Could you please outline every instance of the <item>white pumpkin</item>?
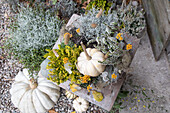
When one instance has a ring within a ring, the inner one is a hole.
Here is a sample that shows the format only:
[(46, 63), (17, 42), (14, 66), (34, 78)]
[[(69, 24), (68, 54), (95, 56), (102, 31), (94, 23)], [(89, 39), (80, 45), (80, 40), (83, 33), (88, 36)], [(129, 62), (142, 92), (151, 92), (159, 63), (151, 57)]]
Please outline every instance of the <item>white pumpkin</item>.
[(73, 102), (73, 106), (76, 111), (77, 112), (81, 113), (86, 111), (87, 110), (89, 106), (89, 102), (88, 102), (82, 98), (81, 97), (77, 97)]
[(51, 109), (57, 101), (60, 95), (60, 88), (56, 85), (50, 81), (45, 79), (46, 78), (38, 78), (37, 81), (36, 81), (32, 79), (30, 80), (28, 76), (28, 70), (24, 68), (23, 72), (21, 71), (16, 75), (14, 83), (12, 84), (12, 88), (10, 89), (11, 99), (14, 105), (19, 108), (19, 110), (23, 113), (44, 113)]
[(105, 60), (105, 55), (97, 49), (93, 48), (94, 49), (90, 48), (85, 49), (85, 47), (83, 43), (81, 43), (82, 47), (84, 51), (85, 52), (80, 53), (80, 56), (78, 57), (77, 64), (77, 68), (81, 74), (82, 73), (84, 75), (88, 75), (94, 77), (95, 77), (101, 74), (105, 69), (105, 65), (103, 65), (99, 62), (101, 61), (101, 62)]
[(67, 98), (72, 99), (76, 97), (76, 95), (68, 91), (66, 91), (65, 94)]

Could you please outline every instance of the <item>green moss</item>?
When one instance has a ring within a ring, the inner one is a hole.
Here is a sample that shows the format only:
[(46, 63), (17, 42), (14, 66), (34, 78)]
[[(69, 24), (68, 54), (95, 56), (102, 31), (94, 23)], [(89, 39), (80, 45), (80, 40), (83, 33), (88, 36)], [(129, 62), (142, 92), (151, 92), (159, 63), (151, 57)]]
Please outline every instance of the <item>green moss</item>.
[[(56, 57), (52, 50), (47, 49), (48, 53), (43, 57), (47, 58), (47, 56), (50, 61), (47, 66), (47, 69), (52, 69), (48, 72), (50, 72), (49, 77), (48, 79), (52, 81), (57, 83), (58, 84), (62, 83), (68, 80), (69, 78), (71, 81), (71, 83), (75, 83), (79, 84), (81, 83), (80, 78), (82, 76), (78, 70), (77, 69), (75, 64), (77, 63), (77, 58), (78, 58), (81, 51), (82, 51), (82, 47), (81, 46), (77, 47), (76, 46), (75, 44), (73, 47), (67, 46), (63, 46), (59, 45), (59, 49), (55, 49), (56, 53), (60, 56)], [(72, 73), (70, 75), (65, 69), (64, 64), (64, 60), (62, 59), (67, 58), (68, 58), (68, 61), (66, 61), (70, 63), (70, 65), (68, 66), (72, 67), (71, 69)]]
[(90, 2), (87, 7), (86, 10), (89, 10), (93, 8), (94, 7), (98, 9), (102, 9), (101, 8), (107, 12), (104, 13), (108, 14), (108, 12), (113, 3), (109, 1), (105, 0), (95, 0), (91, 2)]

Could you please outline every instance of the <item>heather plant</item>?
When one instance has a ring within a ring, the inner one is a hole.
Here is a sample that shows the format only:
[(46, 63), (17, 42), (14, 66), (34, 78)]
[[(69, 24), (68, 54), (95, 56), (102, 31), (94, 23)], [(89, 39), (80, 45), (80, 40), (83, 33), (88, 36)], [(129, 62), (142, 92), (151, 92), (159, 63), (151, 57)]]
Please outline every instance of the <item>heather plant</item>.
[[(49, 72), (50, 73), (48, 79), (58, 84), (62, 83), (68, 80), (68, 79), (71, 80), (71, 83), (75, 83), (80, 84), (81, 82), (80, 80), (81, 74), (77, 69), (76, 65), (75, 64), (77, 63), (77, 59), (79, 55), (82, 51), (82, 47), (81, 46), (77, 47), (77, 45), (72, 46), (64, 45), (63, 43), (59, 45), (58, 44), (59, 49), (52, 50), (48, 49), (45, 49), (49, 52), (43, 56), (49, 59), (50, 61), (47, 66), (47, 67), (45, 68), (50, 69)], [(58, 57), (57, 58), (54, 52), (55, 51), (58, 55)]]
[(10, 50), (13, 55), (22, 63), (24, 64), (25, 68), (28, 68), (31, 73), (33, 73), (33, 69), (36, 73), (40, 68), (40, 66), (39, 66), (44, 59), (43, 56), (45, 53), (45, 49), (50, 48), (53, 46), (59, 35), (59, 31), (62, 24), (62, 21), (48, 10), (43, 9), (40, 4), (33, 8), (32, 8), (28, 6), (26, 7), (21, 7), (21, 9), (19, 9), (19, 13), (14, 17), (14, 21), (10, 28), (10, 36), (6, 43), (6, 45)]

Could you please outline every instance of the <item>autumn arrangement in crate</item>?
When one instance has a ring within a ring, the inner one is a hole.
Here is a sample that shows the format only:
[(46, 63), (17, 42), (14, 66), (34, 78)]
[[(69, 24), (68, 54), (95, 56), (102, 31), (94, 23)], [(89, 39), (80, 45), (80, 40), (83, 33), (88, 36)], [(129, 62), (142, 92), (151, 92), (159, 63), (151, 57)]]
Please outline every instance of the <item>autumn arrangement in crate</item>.
[[(48, 53), (44, 57), (48, 59), (48, 63), (46, 68), (49, 72), (47, 79), (57, 84), (67, 90), (68, 89), (76, 94), (84, 96), (77, 92), (81, 92), (85, 95), (91, 95), (95, 101), (99, 103), (105, 98), (106, 93), (101, 90), (110, 87), (114, 87), (114, 84), (119, 82), (120, 79), (124, 79), (126, 76), (126, 72), (130, 64), (135, 51), (137, 48), (139, 40), (135, 37), (144, 29), (145, 23), (142, 11), (137, 12), (136, 9), (131, 10), (133, 6), (129, 5), (126, 10), (120, 8), (116, 11), (111, 11), (106, 15), (102, 9), (98, 10), (94, 8), (90, 9), (87, 14), (82, 16), (74, 15), (71, 17), (67, 24), (63, 29), (66, 29), (62, 36), (58, 40), (52, 50), (47, 49)], [(133, 14), (139, 18), (135, 19), (128, 15)], [(126, 20), (126, 19), (131, 19), (130, 21)], [(69, 84), (65, 83), (69, 81)], [(122, 18), (127, 18), (123, 20)], [(111, 92), (110, 95), (114, 92)]]
[[(128, 71), (129, 67), (139, 43), (141, 32), (144, 30), (145, 26), (144, 12), (135, 1), (132, 5), (131, 1), (126, 7), (124, 2), (118, 5), (116, 2), (111, 3), (105, 0), (100, 1), (96, 0), (90, 2), (84, 14), (82, 13), (74, 14), (74, 12), (69, 12), (68, 8), (76, 5), (66, 5), (66, 9), (59, 8), (63, 14), (69, 14), (69, 19), (66, 25), (58, 16), (56, 19), (55, 15), (59, 15), (49, 10), (41, 10), (41, 6), (38, 4), (36, 10), (29, 7), (23, 8), (18, 15), (16, 23), (11, 28), (11, 38), (7, 44), (11, 48), (14, 55), (22, 61), (27, 69), (19, 72), (12, 87), (10, 92), (12, 96), (11, 98), (15, 106), (19, 108), (23, 112), (27, 111), (27, 108), (30, 107), (30, 112), (43, 112), (52, 108), (57, 101), (60, 94), (58, 85), (59, 86), (67, 90), (65, 95), (70, 99), (74, 99), (76, 95), (81, 96), (73, 101), (73, 106), (77, 112), (81, 112), (86, 111), (88, 107), (88, 102), (83, 99), (85, 99), (109, 111), (112, 107)], [(67, 3), (67, 0), (63, 2), (59, 1), (56, 6), (57, 7)], [(27, 106), (24, 106), (24, 99), (27, 99)], [(69, 4), (73, 4), (73, 0), (70, 0)], [(17, 95), (16, 91), (20, 91), (20, 95)], [(83, 107), (80, 110), (77, 106)], [(26, 53), (31, 53), (31, 55), (27, 55)], [(104, 3), (104, 7), (100, 5)], [(24, 37), (22, 41), (20, 37)], [(44, 61), (43, 57), (46, 58)], [(75, 8), (76, 11), (79, 10)]]

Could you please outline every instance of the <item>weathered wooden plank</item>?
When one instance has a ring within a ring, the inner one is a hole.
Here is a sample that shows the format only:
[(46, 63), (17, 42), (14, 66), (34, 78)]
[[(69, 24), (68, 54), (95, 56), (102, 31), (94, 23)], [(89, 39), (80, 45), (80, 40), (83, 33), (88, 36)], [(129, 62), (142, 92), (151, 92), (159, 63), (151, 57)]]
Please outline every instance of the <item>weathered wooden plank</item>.
[(143, 4), (146, 14), (147, 30), (150, 40), (152, 47), (153, 52), (156, 60), (159, 60), (161, 54), (168, 44), (168, 40), (170, 40), (170, 24), (168, 18), (170, 12), (169, 10), (169, 6), (170, 2), (167, 0), (143, 0)]
[[(108, 111), (110, 111), (117, 97), (119, 91), (123, 83), (125, 78), (120, 78), (122, 79), (119, 79), (117, 83), (110, 85), (106, 86), (108, 87), (103, 88), (97, 87), (93, 87), (92, 89), (102, 93), (104, 98), (103, 99), (101, 102), (96, 101), (93, 97), (92, 93), (91, 92), (88, 96), (88, 91), (84, 88), (83, 87), (80, 91), (72, 92), (69, 87), (70, 82), (69, 80), (65, 82), (60, 84), (59, 86), (66, 90), (67, 90), (75, 94), (76, 95), (77, 95), (94, 104), (99, 106)], [(97, 84), (96, 86), (98, 86)]]

